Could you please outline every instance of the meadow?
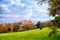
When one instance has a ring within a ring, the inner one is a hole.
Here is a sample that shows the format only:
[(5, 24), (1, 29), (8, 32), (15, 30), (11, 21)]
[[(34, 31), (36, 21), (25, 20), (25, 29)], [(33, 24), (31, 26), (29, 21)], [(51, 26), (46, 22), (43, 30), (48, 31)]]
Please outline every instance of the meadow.
[(40, 29), (29, 30), (27, 31), (17, 32), (5, 33), (1, 33), (0, 36), (0, 40), (60, 40), (60, 31), (59, 33), (60, 29), (57, 30), (59, 31), (55, 34), (57, 35), (52, 35), (50, 38), (48, 35), (51, 30), (50, 28), (43, 28), (42, 30)]

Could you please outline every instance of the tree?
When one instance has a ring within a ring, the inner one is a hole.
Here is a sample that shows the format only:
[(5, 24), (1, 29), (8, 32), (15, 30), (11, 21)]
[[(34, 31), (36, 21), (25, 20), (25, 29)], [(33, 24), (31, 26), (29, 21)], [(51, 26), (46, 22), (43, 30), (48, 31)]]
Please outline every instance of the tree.
[[(55, 18), (52, 22), (52, 23), (54, 27), (52, 29), (52, 33), (56, 33), (55, 32), (57, 29), (57, 27), (60, 28), (60, 24), (59, 26), (60, 22), (60, 0), (41, 0), (40, 2), (39, 0), (39, 5), (41, 1), (42, 3), (46, 1), (48, 1), (49, 5), (49, 15), (56, 17)], [(57, 14), (57, 18), (56, 16)]]
[(17, 32), (20, 26), (20, 24), (16, 23), (15, 23), (14, 27), (14, 31)]
[(39, 4), (44, 2), (47, 1), (48, 1), (49, 5), (48, 3), (49, 7), (49, 14), (53, 16), (58, 15), (60, 16), (60, 0), (38, 0), (38, 2)]
[(39, 28), (42, 29), (42, 26), (39, 20), (36, 25), (38, 29)]

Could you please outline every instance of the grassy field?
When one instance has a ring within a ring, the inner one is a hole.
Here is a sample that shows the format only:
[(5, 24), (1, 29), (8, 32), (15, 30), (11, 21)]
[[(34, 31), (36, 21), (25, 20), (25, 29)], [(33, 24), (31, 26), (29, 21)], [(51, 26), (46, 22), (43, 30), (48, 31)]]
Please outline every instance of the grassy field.
[[(60, 33), (59, 31), (56, 35), (52, 35), (50, 38), (48, 35), (51, 30), (48, 28), (43, 28), (42, 30), (38, 29), (25, 31), (21, 32), (17, 32), (9, 33), (4, 33), (0, 34), (0, 40), (60, 40)], [(59, 28), (59, 30), (60, 30), (60, 29)]]

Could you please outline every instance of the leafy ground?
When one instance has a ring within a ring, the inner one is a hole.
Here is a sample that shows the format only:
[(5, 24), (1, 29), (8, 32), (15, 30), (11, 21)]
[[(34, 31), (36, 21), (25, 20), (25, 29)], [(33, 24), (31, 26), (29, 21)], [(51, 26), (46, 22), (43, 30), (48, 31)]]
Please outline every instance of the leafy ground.
[[(50, 38), (48, 35), (51, 30), (52, 29), (46, 28), (41, 29), (43, 30), (38, 29), (25, 31), (23, 32), (18, 32), (8, 33), (4, 33), (0, 34), (0, 40), (60, 40), (60, 32), (56, 32), (58, 33), (56, 35), (52, 35)], [(59, 28), (58, 31), (60, 30)]]

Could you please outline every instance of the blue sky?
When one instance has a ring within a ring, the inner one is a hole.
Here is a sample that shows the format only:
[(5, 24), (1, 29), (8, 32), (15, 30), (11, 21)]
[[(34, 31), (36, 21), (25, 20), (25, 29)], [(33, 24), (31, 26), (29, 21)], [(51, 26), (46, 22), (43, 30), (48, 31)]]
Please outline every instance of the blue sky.
[(18, 22), (22, 20), (32, 20), (30, 21), (35, 22), (39, 21), (44, 22), (50, 20), (51, 20), (55, 17), (49, 16), (47, 9), (48, 7), (48, 3), (43, 3), (42, 5), (38, 5), (37, 2), (38, 1), (32, 0), (0, 0), (0, 23), (14, 22)]

